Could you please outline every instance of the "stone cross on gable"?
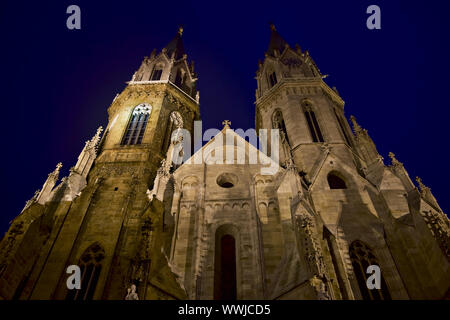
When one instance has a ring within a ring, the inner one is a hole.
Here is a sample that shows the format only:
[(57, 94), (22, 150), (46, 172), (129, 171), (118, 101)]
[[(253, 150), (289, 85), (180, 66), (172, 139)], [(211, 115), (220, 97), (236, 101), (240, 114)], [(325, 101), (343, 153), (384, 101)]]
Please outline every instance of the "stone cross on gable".
[(224, 124), (224, 127), (229, 128), (231, 124), (231, 121), (227, 120), (224, 120), (222, 123), (223, 126)]

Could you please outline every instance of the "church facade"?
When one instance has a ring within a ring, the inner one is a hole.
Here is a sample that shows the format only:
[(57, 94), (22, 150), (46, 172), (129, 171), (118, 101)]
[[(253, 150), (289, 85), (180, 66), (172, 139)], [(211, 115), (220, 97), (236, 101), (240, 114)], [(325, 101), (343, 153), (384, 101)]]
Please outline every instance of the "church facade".
[[(271, 25), (269, 47), (257, 70), (255, 133), (278, 137), (260, 150), (232, 129), (229, 120), (207, 144), (196, 150), (181, 132), (195, 136), (196, 121), (200, 120), (198, 77), (184, 50), (181, 30), (165, 48), (146, 57), (123, 91), (115, 97), (108, 110), (108, 126), (98, 129), (93, 138), (87, 141), (68, 177), (59, 180), (60, 164), (49, 175), (43, 186), (26, 204), (0, 242), (0, 299), (42, 300), (47, 299), (89, 300), (94, 299), (300, 299), (341, 300), (450, 299), (450, 223), (428, 187), (417, 177), (417, 188), (402, 163), (390, 152), (387, 165), (368, 133), (351, 117), (351, 128), (344, 113), (344, 102), (336, 89), (328, 86), (309, 53), (298, 46), (292, 48)], [(81, 289), (68, 289), (68, 266), (79, 266)], [(370, 268), (379, 270), (378, 287), (369, 289)], [(274, 166), (278, 170), (264, 171), (268, 166)], [(260, 161), (250, 161), (255, 153)]]

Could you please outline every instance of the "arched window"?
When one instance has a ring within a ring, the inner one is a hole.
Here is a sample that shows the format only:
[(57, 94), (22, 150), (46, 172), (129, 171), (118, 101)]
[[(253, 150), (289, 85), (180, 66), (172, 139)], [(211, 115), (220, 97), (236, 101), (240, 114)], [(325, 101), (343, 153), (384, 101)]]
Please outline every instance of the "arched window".
[(273, 87), (276, 83), (277, 85), (277, 79), (276, 74), (275, 72), (271, 72), (268, 77), (269, 81), (270, 87)]
[(324, 140), (317, 120), (314, 112), (310, 103), (306, 101), (303, 104), (304, 109), (304, 113), (308, 126), (313, 142), (324, 142)]
[(155, 69), (153, 71), (151, 79), (152, 81), (156, 81), (161, 79), (162, 72), (162, 68), (158, 67), (155, 67)]
[(81, 286), (80, 290), (76, 289), (69, 290), (65, 300), (92, 300), (93, 298), (102, 267), (101, 264), (105, 256), (105, 253), (103, 249), (98, 243), (95, 243), (85, 250), (78, 263), (81, 273)]
[(215, 265), (214, 294), (214, 300), (236, 300), (237, 296), (236, 267), (236, 247), (235, 238), (229, 234), (225, 234), (219, 237), (216, 233), (216, 242), (220, 242), (216, 246), (215, 261)]
[(174, 111), (170, 113), (168, 121), (166, 128), (163, 145), (162, 149), (164, 153), (166, 153), (170, 144), (173, 131), (178, 129), (183, 128), (183, 121), (182, 117), (180, 113), (176, 111)]
[(327, 177), (328, 182), (330, 189), (346, 189), (347, 187), (345, 182), (342, 178), (338, 177), (335, 173), (329, 173)]
[(288, 143), (290, 145), (286, 127), (283, 116), (280, 110), (276, 110), (273, 115), (272, 121), (273, 125), (273, 128), (278, 129), (279, 129), (281, 138), (286, 140)]
[(375, 265), (379, 266), (378, 262), (376, 258), (373, 254), (371, 249), (364, 243), (362, 241), (356, 240), (351, 245), (349, 249), (350, 256), (355, 275), (361, 292), (361, 294), (364, 300), (392, 300), (390, 295), (384, 279), (381, 274), (381, 289), (369, 289), (367, 286), (367, 278), (371, 275), (366, 273), (367, 269), (370, 265)]
[(142, 140), (145, 130), (152, 108), (149, 104), (144, 103), (137, 105), (134, 109), (126, 131), (121, 143), (123, 145), (132, 145), (141, 144)]

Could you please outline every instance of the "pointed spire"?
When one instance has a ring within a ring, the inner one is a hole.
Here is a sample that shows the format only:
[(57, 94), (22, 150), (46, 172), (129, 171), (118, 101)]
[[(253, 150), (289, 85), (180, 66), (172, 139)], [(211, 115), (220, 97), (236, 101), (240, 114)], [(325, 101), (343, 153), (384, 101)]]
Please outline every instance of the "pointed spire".
[(178, 30), (177, 34), (169, 43), (164, 49), (166, 50), (168, 56), (171, 57), (173, 56), (175, 60), (177, 60), (181, 59), (185, 55), (185, 51), (182, 39), (183, 30), (184, 30), (182, 26), (180, 26)]
[(267, 51), (267, 55), (275, 56), (275, 53), (277, 50), (280, 55), (284, 50), (288, 44), (281, 36), (276, 30), (274, 23), (270, 23), (271, 34), (269, 43), (269, 47)]
[(101, 126), (97, 129), (96, 133), (92, 139), (91, 139), (89, 143), (89, 147), (97, 147), (98, 144), (100, 140), (101, 136), (101, 132), (103, 131), (103, 127)]
[(47, 179), (44, 184), (39, 194), (36, 198), (36, 199), (40, 204), (44, 204), (46, 202), (50, 199), (51, 192), (53, 188), (58, 180), (61, 167), (62, 167), (62, 163), (60, 161), (56, 166), (55, 170), (49, 174)]
[(62, 164), (60, 161), (56, 166), (55, 170), (51, 173), (50, 172), (49, 176), (51, 175), (57, 177), (59, 176), (60, 169), (61, 169), (63, 165)]

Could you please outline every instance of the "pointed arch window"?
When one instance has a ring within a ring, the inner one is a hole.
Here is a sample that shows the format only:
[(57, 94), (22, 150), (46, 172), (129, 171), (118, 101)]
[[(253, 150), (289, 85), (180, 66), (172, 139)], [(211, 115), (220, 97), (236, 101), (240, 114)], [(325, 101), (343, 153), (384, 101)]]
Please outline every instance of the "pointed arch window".
[(281, 138), (284, 139), (286, 139), (287, 143), (290, 145), (286, 127), (282, 113), (280, 110), (276, 110), (273, 115), (272, 120), (273, 128), (278, 129), (279, 129)]
[(327, 178), (330, 189), (348, 189), (344, 180), (334, 173), (333, 172), (328, 174)]
[(316, 118), (315, 112), (314, 112), (310, 103), (306, 102), (303, 104), (305, 112), (304, 113), (308, 126), (313, 142), (324, 142), (323, 136), (321, 132), (320, 127)]
[(372, 252), (372, 251), (363, 241), (355, 240), (350, 246), (349, 251), (352, 264), (361, 294), (364, 300), (391, 300), (391, 297), (387, 287), (384, 279), (381, 274), (381, 289), (374, 289), (370, 290), (367, 286), (367, 279), (369, 275), (366, 273), (367, 269), (370, 265), (379, 265), (377, 259)]
[(144, 104), (140, 104), (133, 109), (132, 115), (121, 143), (123, 145), (132, 145), (141, 144), (146, 127), (152, 108), (149, 104), (142, 103)]
[(162, 68), (158, 67), (155, 67), (155, 69), (153, 71), (151, 79), (153, 81), (157, 81), (161, 79), (162, 72)]
[(215, 300), (236, 300), (237, 294), (236, 271), (236, 249), (235, 238), (229, 234), (225, 234), (215, 241), (219, 241), (218, 251), (216, 250), (215, 288), (214, 297)]
[(85, 250), (78, 263), (81, 273), (81, 289), (75, 289), (69, 290), (65, 300), (92, 300), (94, 295), (95, 291), (100, 275), (105, 254), (104, 249), (97, 243), (95, 243)]
[(277, 84), (277, 79), (276, 74), (277, 73), (273, 72), (269, 74), (269, 81), (270, 87), (272, 87)]

